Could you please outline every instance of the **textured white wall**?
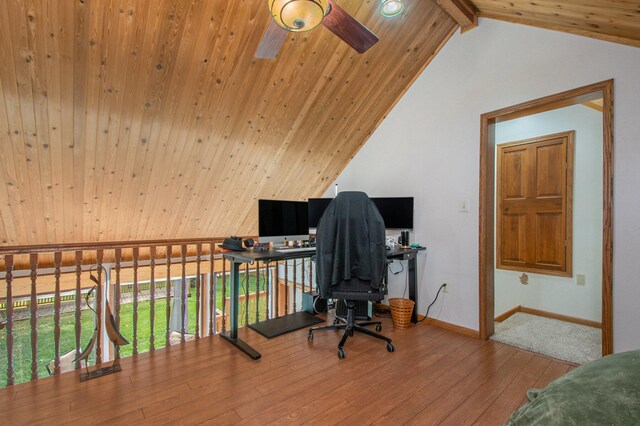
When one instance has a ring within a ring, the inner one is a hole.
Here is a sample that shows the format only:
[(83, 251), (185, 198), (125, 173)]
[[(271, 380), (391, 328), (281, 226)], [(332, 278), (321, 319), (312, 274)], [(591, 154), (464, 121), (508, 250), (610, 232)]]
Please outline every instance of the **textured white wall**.
[[(526, 285), (520, 283), (521, 272), (495, 269), (495, 312), (497, 316), (518, 305), (601, 322), (602, 235), (602, 113), (582, 105), (576, 105), (496, 124), (496, 144), (504, 143), (571, 130), (575, 130), (573, 206), (573, 277), (569, 278), (541, 274), (527, 273), (530, 282)], [(576, 274), (584, 274), (586, 279), (584, 285), (576, 285)]]
[[(640, 281), (636, 265), (640, 256), (640, 195), (640, 166), (640, 49), (537, 28), (485, 19), (481, 19), (478, 28), (463, 35), (455, 34), (398, 103), (360, 151), (337, 179), (341, 189), (363, 190), (374, 196), (415, 196), (416, 224), (412, 240), (428, 245), (428, 253), (420, 259), (419, 270), (421, 286), (419, 309), (423, 311), (442, 282), (450, 283), (450, 289), (433, 308), (432, 315), (438, 319), (478, 330), (478, 242), (479, 118), (482, 113), (611, 78), (615, 78), (614, 157), (615, 164), (614, 195), (614, 351), (640, 348)], [(462, 213), (457, 210), (462, 199), (470, 199), (470, 213)]]

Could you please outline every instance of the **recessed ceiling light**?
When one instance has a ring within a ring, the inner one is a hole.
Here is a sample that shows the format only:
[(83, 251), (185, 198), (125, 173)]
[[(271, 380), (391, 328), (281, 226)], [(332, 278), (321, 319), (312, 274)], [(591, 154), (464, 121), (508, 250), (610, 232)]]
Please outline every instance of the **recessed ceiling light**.
[(402, 0), (382, 0), (381, 15), (385, 17), (393, 17), (399, 15), (403, 11), (404, 7)]

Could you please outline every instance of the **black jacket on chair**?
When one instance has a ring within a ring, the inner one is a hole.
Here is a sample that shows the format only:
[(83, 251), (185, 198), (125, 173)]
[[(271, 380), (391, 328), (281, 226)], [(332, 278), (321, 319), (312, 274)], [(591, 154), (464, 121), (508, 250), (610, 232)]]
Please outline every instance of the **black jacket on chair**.
[[(342, 298), (339, 292), (362, 289), (366, 294), (380, 290), (383, 283), (386, 265), (385, 232), (384, 222), (376, 207), (364, 192), (340, 192), (336, 198), (330, 203), (319, 222), (317, 229), (316, 254), (317, 281), (319, 292), (323, 298)], [(358, 297), (348, 297), (354, 299), (361, 299)], [(362, 299), (372, 299), (370, 296)]]

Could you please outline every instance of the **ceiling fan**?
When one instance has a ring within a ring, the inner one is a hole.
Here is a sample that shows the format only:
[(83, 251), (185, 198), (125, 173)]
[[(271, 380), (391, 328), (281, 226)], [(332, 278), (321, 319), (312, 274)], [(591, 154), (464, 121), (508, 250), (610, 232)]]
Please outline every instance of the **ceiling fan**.
[(321, 24), (327, 28), (359, 53), (363, 53), (380, 40), (376, 35), (341, 8), (332, 0), (267, 0), (273, 18), (270, 23), (255, 53), (255, 58), (263, 58), (272, 59), (276, 57), (286, 37), (288, 32), (299, 32), (308, 31)]

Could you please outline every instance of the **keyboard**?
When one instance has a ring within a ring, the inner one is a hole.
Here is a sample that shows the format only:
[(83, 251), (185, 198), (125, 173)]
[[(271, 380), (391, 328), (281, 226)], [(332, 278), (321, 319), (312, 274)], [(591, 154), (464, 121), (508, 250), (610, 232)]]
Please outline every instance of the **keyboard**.
[(277, 249), (276, 251), (280, 253), (290, 253), (311, 252), (315, 252), (317, 248), (313, 247), (304, 247), (300, 248), (289, 248)]

